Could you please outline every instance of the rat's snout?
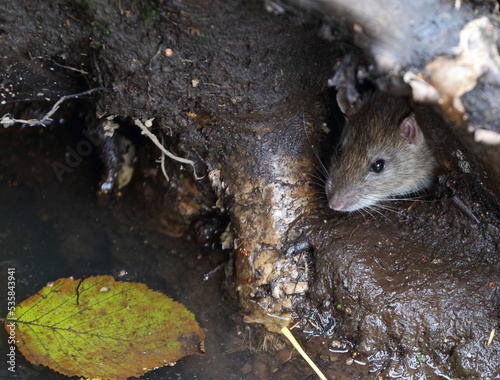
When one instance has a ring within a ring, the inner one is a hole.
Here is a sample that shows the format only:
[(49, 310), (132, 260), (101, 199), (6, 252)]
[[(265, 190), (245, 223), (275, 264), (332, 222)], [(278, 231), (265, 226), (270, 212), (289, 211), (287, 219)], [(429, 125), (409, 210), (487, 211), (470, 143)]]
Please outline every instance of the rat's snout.
[(329, 201), (329, 205), (331, 209), (338, 211), (342, 211), (345, 207), (345, 203), (343, 200), (337, 199), (332, 199)]
[(356, 188), (353, 188), (347, 191), (336, 191), (328, 192), (327, 195), (329, 206), (332, 209), (338, 211), (347, 212), (354, 211), (360, 208), (358, 204), (360, 201), (361, 196), (360, 189)]

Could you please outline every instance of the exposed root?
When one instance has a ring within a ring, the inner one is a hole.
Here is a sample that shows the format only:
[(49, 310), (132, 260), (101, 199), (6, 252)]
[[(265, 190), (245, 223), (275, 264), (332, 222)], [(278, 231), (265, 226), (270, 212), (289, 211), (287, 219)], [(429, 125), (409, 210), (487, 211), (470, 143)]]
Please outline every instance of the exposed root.
[(59, 108), (62, 102), (69, 99), (75, 98), (92, 93), (96, 91), (104, 90), (106, 88), (100, 87), (94, 88), (84, 92), (75, 94), (67, 95), (64, 96), (59, 99), (48, 112), (44, 115), (42, 119), (27, 119), (29, 120), (11, 118), (9, 114), (4, 115), (0, 120), (0, 124), (4, 125), (4, 127), (8, 127), (15, 123), (19, 123), (26, 124), (30, 126), (38, 126), (36, 125), (45, 126), (45, 122), (50, 122), (52, 121), (51, 117)]
[(159, 148), (162, 153), (162, 159), (161, 157), (162, 167), (162, 171), (168, 181), (169, 179), (164, 168), (164, 157), (165, 155), (174, 160), (181, 163), (187, 164), (192, 166), (195, 179), (199, 180), (204, 177), (197, 176), (194, 161), (177, 156), (172, 153), (165, 148), (160, 142), (156, 136), (149, 129), (152, 125), (154, 118), (146, 120), (144, 123), (141, 120), (137, 119), (134, 120), (134, 124), (140, 128), (143, 134), (150, 138), (151, 141)]
[[(169, 180), (169, 177), (166, 171), (165, 164), (165, 155), (162, 150), (162, 154), (160, 160), (160, 164), (162, 172), (168, 183)], [(162, 134), (161, 139), (161, 144), (164, 145), (164, 138)]]

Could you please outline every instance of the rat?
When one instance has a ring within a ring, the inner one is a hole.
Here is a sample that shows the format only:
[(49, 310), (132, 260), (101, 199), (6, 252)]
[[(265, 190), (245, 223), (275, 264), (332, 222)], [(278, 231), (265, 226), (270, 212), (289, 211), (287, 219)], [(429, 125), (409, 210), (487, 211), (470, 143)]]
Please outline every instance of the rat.
[(378, 90), (366, 94), (355, 102), (349, 102), (345, 89), (340, 89), (337, 94), (337, 101), (341, 110), (346, 116), (346, 123), (342, 132), (338, 148), (331, 161), (326, 181), (326, 194), (330, 208), (344, 212), (351, 212), (365, 208), (370, 208), (383, 201), (399, 196), (410, 195), (426, 188), (432, 183), (436, 162), (420, 128), (410, 103), (409, 99), (386, 94)]

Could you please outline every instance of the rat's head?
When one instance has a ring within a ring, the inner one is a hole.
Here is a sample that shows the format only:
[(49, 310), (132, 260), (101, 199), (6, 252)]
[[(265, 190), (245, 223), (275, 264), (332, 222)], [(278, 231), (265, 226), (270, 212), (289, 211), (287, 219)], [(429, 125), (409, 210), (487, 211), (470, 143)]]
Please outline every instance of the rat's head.
[(389, 96), (377, 91), (361, 101), (353, 103), (348, 101), (344, 91), (339, 91), (337, 98), (340, 107), (347, 117), (347, 121), (341, 137), (337, 151), (332, 160), (326, 185), (326, 192), (330, 208), (335, 210), (349, 212), (372, 206), (393, 196), (409, 194), (421, 190), (431, 183), (434, 161), (408, 100)]

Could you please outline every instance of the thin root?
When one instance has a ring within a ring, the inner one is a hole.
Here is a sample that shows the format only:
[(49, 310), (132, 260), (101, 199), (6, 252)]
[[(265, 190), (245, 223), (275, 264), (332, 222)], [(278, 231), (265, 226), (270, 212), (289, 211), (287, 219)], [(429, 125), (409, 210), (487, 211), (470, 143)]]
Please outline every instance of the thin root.
[(0, 124), (3, 124), (5, 128), (14, 123), (20, 123), (27, 124), (30, 126), (35, 126), (39, 125), (44, 126), (46, 121), (52, 121), (51, 117), (59, 108), (61, 103), (65, 100), (75, 98), (92, 93), (96, 91), (104, 90), (106, 88), (100, 87), (94, 88), (84, 92), (80, 93), (62, 96), (53, 106), (50, 111), (45, 114), (42, 119), (31, 119), (27, 120), (10, 118), (8, 115), (4, 115), (0, 120)]
[(194, 177), (198, 180), (202, 178), (197, 176), (194, 161), (180, 157), (175, 155), (169, 151), (162, 145), (158, 139), (148, 128), (152, 123), (153, 119), (146, 120), (144, 124), (140, 119), (135, 119), (134, 124), (140, 128), (143, 134), (150, 138), (151, 141), (159, 148), (162, 153), (162, 159), (161, 157), (162, 167), (162, 171), (168, 181), (169, 179), (164, 168), (164, 155), (165, 155), (174, 160), (178, 162), (190, 165), (193, 169)]

